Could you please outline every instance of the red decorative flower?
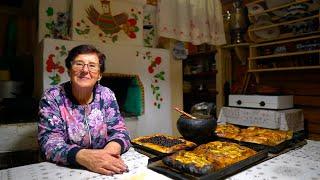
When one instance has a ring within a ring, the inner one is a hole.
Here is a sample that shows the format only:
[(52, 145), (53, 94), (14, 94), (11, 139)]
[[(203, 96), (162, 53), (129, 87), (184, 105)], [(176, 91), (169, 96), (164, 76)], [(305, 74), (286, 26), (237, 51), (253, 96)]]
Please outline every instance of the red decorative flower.
[(46, 62), (46, 66), (47, 64), (46, 68), (47, 72), (53, 72), (53, 70), (59, 70), (57, 71), (61, 74), (64, 73), (65, 70), (63, 66), (62, 67), (59, 63), (55, 63), (53, 59), (55, 56), (54, 54), (50, 54), (48, 57), (47, 61)]
[(63, 66), (58, 66), (57, 68), (59, 73), (62, 74), (63, 74), (65, 69), (64, 68)]
[(159, 65), (161, 62), (161, 57), (156, 57), (155, 59), (155, 63)]
[(149, 65), (148, 70), (151, 75), (154, 71), (153, 67), (151, 66), (150, 67)]
[(128, 19), (129, 26), (134, 26), (138, 23), (137, 22), (135, 19), (131, 18), (132, 19)]
[(133, 39), (136, 38), (136, 34), (133, 32), (129, 32), (129, 37)]
[(131, 38), (133, 39), (136, 38), (136, 33), (134, 33), (139, 31), (139, 28), (135, 25), (137, 24), (137, 20), (132, 18), (131, 18), (129, 19), (128, 19), (127, 23), (123, 25), (122, 29), (123, 29), (126, 34)]

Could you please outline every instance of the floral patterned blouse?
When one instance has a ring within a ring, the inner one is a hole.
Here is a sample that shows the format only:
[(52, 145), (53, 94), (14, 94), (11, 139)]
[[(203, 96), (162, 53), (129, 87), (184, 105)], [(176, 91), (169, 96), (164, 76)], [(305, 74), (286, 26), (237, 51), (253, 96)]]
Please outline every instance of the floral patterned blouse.
[(122, 153), (126, 152), (130, 146), (130, 137), (125, 125), (124, 120), (120, 113), (119, 108), (114, 94), (109, 88), (96, 84), (94, 90), (94, 97), (91, 103), (87, 105), (81, 105), (76, 101), (71, 92), (71, 82), (67, 82), (60, 85), (52, 87), (44, 92), (44, 94), (39, 103), (38, 139), (42, 155), (48, 160), (59, 164), (70, 165), (77, 165), (75, 158), (77, 152), (82, 148), (101, 149), (105, 147), (107, 143), (114, 141), (120, 144)]

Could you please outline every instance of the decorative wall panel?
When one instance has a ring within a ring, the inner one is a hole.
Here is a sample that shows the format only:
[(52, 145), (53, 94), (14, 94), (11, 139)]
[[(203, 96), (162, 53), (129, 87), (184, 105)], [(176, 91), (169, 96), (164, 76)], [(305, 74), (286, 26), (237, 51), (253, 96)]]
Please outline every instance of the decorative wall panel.
[(77, 0), (72, 3), (72, 40), (90, 41), (94, 41), (103, 43), (122, 44), (126, 44), (142, 46), (143, 44), (143, 25), (142, 27), (143, 19), (143, 1), (121, 0)]

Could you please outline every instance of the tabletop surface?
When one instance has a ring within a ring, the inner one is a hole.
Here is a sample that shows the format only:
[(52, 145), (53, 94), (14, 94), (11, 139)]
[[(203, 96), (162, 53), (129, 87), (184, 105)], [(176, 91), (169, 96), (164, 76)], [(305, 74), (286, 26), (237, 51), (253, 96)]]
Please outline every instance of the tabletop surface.
[[(148, 157), (135, 151), (132, 147), (129, 151), (121, 156), (129, 168), (129, 172), (120, 175), (106, 176), (80, 169), (73, 169), (66, 167), (58, 166), (52, 163), (45, 162), (12, 168), (8, 169), (0, 170), (0, 180), (18, 180), (22, 179), (27, 180), (44, 180), (55, 179), (78, 180), (96, 180), (119, 179), (150, 179), (154, 180), (161, 179), (170, 179), (151, 170), (147, 169)], [(254, 166), (248, 169), (228, 178), (230, 180), (245, 180), (250, 179), (273, 180), (320, 180), (320, 141), (315, 141), (307, 140), (307, 144), (297, 149), (295, 149)]]

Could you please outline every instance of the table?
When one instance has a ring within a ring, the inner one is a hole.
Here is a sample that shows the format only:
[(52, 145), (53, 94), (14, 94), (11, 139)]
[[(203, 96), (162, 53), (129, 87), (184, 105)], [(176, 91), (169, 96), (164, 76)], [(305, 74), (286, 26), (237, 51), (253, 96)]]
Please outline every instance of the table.
[(163, 180), (170, 179), (162, 175), (157, 173), (151, 170), (147, 169), (148, 157), (135, 151), (132, 147), (129, 151), (122, 155), (122, 158), (125, 162), (129, 169), (129, 172), (120, 175), (108, 176), (103, 175), (91, 172), (86, 170), (80, 169), (74, 169), (57, 165), (53, 163), (48, 162), (44, 162), (23, 166), (2, 170), (0, 170), (0, 180), (55, 180), (59, 179), (64, 180), (105, 180), (124, 179), (122, 180), (131, 179), (151, 179), (155, 180), (159, 179)]
[[(27, 180), (48, 180), (52, 179), (79, 180), (97, 180), (120, 179), (140, 179), (165, 180), (169, 178), (146, 168), (148, 159), (148, 157), (135, 151), (132, 147), (129, 151), (122, 156), (129, 168), (129, 172), (121, 175), (115, 175), (112, 177), (106, 176), (80, 169), (73, 169), (56, 165), (52, 163), (45, 162), (2, 170), (0, 170), (0, 180), (18, 180), (22, 179)], [(300, 148), (292, 150), (284, 154), (275, 157), (269, 160), (263, 162), (237, 174), (226, 179), (229, 180), (245, 180), (249, 179), (262, 180), (320, 180), (320, 141), (307, 140), (307, 144)]]
[(302, 147), (298, 149), (292, 150), (288, 152), (275, 157), (250, 168), (235, 175), (227, 179), (230, 180), (245, 180), (249, 179), (268, 180), (320, 180), (320, 141), (315, 141), (307, 140), (307, 144)]

